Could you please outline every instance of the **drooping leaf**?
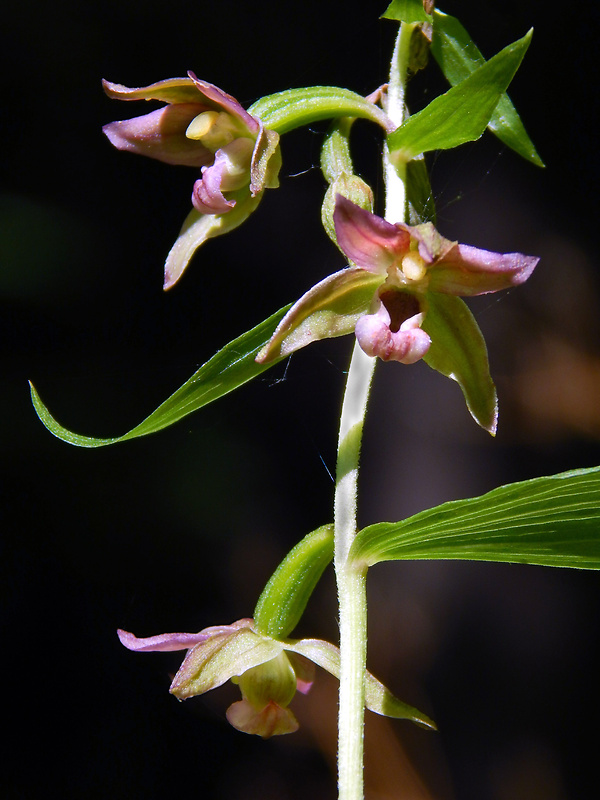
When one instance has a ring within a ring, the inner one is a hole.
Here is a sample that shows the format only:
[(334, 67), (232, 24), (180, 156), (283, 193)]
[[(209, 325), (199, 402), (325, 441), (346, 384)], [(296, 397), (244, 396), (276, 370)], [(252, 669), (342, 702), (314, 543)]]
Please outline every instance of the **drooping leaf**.
[(275, 358), (267, 364), (258, 364), (255, 360), (256, 353), (268, 342), (277, 326), (288, 310), (287, 306), (254, 328), (229, 343), (193, 374), (184, 384), (141, 423), (122, 436), (110, 438), (95, 438), (74, 433), (57, 422), (42, 402), (35, 388), (31, 384), (31, 396), (36, 411), (40, 419), (50, 432), (67, 443), (83, 447), (98, 447), (117, 443), (156, 432), (173, 424), (189, 414), (218, 399), (259, 375), (279, 360)]
[(380, 108), (363, 97), (349, 90), (337, 87), (323, 86), (314, 86), (287, 90), (261, 98), (248, 109), (249, 113), (261, 119), (265, 127), (282, 134), (301, 126), (308, 125), (321, 120), (343, 117), (355, 117), (367, 119), (379, 125), (388, 131), (393, 130), (393, 125), (387, 116)]
[(525, 36), (505, 48), (475, 70), (466, 78), (443, 94), (435, 98), (426, 108), (412, 116), (387, 138), (391, 154), (397, 158), (407, 161), (427, 151), (453, 148), (461, 144), (478, 139), (486, 128), (500, 99), (518, 68), (530, 43), (532, 30)]
[(424, 7), (423, 0), (392, 0), (392, 1), (382, 16), (382, 18), (408, 23), (427, 22), (432, 22), (432, 16), (425, 11)]
[[(436, 9), (433, 14), (433, 35), (431, 51), (447, 80), (453, 86), (466, 78), (486, 61), (459, 20), (452, 16), (441, 12)], [(508, 95), (503, 94), (498, 103), (487, 126), (498, 138), (524, 158), (539, 166), (544, 165), (527, 133), (517, 112)]]
[(333, 525), (329, 524), (321, 527), (304, 537), (287, 555), (270, 578), (258, 601), (253, 615), (257, 631), (279, 639), (288, 636), (298, 623), (305, 609), (306, 605), (324, 570), (333, 558)]
[(480, 497), (448, 502), (415, 515), (397, 523), (381, 523), (369, 526), (358, 533), (349, 556), (358, 563), (370, 565), (389, 560), (456, 559), (534, 564), (546, 566), (600, 569), (600, 467), (577, 470), (502, 486)]
[(460, 297), (431, 292), (427, 296), (429, 308), (422, 327), (431, 337), (432, 344), (424, 359), (431, 368), (458, 382), (464, 395), (468, 410), (481, 427), (495, 436), (498, 412), (496, 390), (490, 374), (486, 344), (478, 325), (468, 307)]

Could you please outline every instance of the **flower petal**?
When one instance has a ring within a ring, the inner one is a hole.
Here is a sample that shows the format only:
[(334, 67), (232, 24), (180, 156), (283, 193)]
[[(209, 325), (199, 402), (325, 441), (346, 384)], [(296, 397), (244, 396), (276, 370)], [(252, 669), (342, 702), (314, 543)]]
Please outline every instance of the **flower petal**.
[(294, 670), (296, 677), (296, 682), (297, 690), (304, 694), (309, 692), (315, 679), (315, 664), (308, 659), (294, 652), (287, 652), (287, 656)]
[(403, 254), (408, 251), (410, 244), (410, 235), (408, 230), (388, 222), (376, 215), (354, 204), (339, 193), (336, 198), (336, 206), (333, 217), (338, 244), (348, 258), (358, 266), (368, 271), (381, 274)]
[(345, 335), (352, 332), (357, 321), (368, 309), (374, 293), (383, 280), (383, 276), (373, 274), (360, 268), (356, 267), (342, 270), (329, 276), (316, 285), (295, 303), (280, 323), (269, 342), (259, 353), (256, 359), (258, 363), (265, 363), (276, 358), (284, 357), (314, 341)]
[(195, 634), (189, 633), (169, 633), (143, 638), (139, 638), (129, 632), (119, 629), (117, 633), (120, 640), (123, 645), (130, 650), (140, 652), (164, 652), (188, 649), (199, 643), (204, 641), (209, 638), (211, 634), (204, 631)]
[(225, 92), (214, 85), (205, 81), (198, 79), (193, 72), (188, 71), (188, 75), (196, 88), (213, 106), (217, 106), (225, 111), (241, 120), (250, 133), (257, 135), (259, 131), (259, 124), (258, 120), (246, 111), (235, 98)]
[(282, 708), (275, 703), (270, 703), (258, 712), (246, 699), (231, 704), (226, 713), (227, 719), (231, 725), (242, 732), (259, 735), (264, 738), (268, 738), (274, 735), (281, 735), (295, 732), (300, 727), (292, 711), (287, 708)]
[(231, 633), (240, 629), (252, 628), (254, 624), (253, 620), (249, 618), (244, 618), (229, 625), (211, 626), (204, 629), (197, 633), (170, 633), (157, 635), (152, 637), (140, 638), (126, 631), (119, 629), (117, 633), (122, 644), (132, 651), (171, 651), (189, 649), (195, 645), (212, 637)]
[(186, 138), (185, 131), (190, 122), (202, 109), (200, 105), (186, 104), (166, 106), (145, 115), (126, 120), (112, 122), (103, 127), (103, 131), (113, 146), (118, 149), (146, 156), (171, 164), (199, 167), (211, 163), (214, 155), (199, 142)]
[(253, 196), (265, 188), (277, 188), (279, 184), (278, 176), (282, 163), (281, 152), (279, 146), (279, 134), (274, 131), (264, 129), (261, 122), (260, 131), (255, 143), (251, 161), (251, 171), (250, 190)]
[(446, 239), (438, 232), (432, 222), (426, 222), (412, 227), (408, 226), (411, 237), (418, 242), (418, 249), (419, 253), (424, 260), (428, 264), (443, 258), (457, 243), (453, 241)]
[(256, 209), (263, 194), (251, 197), (247, 190), (240, 190), (238, 194), (234, 194), (235, 208), (224, 214), (201, 215), (195, 208), (190, 212), (181, 229), (178, 237), (167, 257), (165, 265), (164, 290), (171, 289), (180, 278), (195, 252), (208, 239), (224, 234), (240, 225)]
[(198, 90), (191, 78), (173, 78), (154, 83), (148, 86), (139, 88), (131, 88), (104, 80), (102, 82), (105, 93), (111, 98), (128, 101), (143, 100), (155, 100), (169, 104), (192, 103), (201, 103), (202, 99), (198, 94)]
[(516, 253), (501, 254), (457, 243), (440, 260), (433, 264), (428, 273), (430, 279), (429, 290), (461, 296), (471, 296), (493, 292), (521, 284), (528, 279), (539, 261), (539, 258)]

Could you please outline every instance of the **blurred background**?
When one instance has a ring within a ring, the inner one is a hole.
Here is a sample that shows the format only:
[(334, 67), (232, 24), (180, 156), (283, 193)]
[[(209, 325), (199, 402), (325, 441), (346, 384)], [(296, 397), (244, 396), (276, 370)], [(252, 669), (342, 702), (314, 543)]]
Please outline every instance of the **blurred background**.
[[(175, 290), (161, 292), (163, 261), (188, 211), (194, 172), (115, 152), (101, 134), (101, 125), (139, 112), (103, 96), (100, 78), (138, 87), (192, 70), (249, 105), (263, 94), (310, 84), (343, 85), (365, 95), (386, 80), (396, 24), (378, 19), (387, 2), (326, 2), (314, 13), (301, 3), (118, 2), (41, 4), (23, 0), (4, 13), (1, 53), (3, 79), (0, 220), (2, 522), (0, 583), (6, 731), (0, 796), (6, 800), (48, 797), (130, 800), (183, 796), (256, 800), (334, 799), (336, 682), (321, 672), (312, 693), (293, 702), (302, 730), (267, 742), (233, 731), (223, 714), (238, 692), (231, 685), (180, 705), (167, 692), (180, 654), (135, 655), (120, 647), (117, 626), (144, 636), (166, 631), (192, 631), (251, 615), (262, 586), (291, 545), (331, 517), (337, 418), (352, 341), (348, 338), (312, 346), (220, 402), (156, 435), (98, 451), (73, 448), (52, 437), (37, 420), (28, 397), (28, 378), (62, 424), (87, 435), (117, 436), (140, 422), (219, 348), (344, 264), (319, 225), (323, 180), (318, 167), (322, 125), (284, 137), (281, 184), (243, 227), (204, 246)], [(456, 386), (424, 366), (378, 365), (366, 431), (361, 488), (361, 523), (397, 519), (447, 500), (477, 495), (503, 483), (600, 463), (600, 315), (597, 247), (598, 179), (595, 61), (599, 19), (594, 3), (560, 14), (535, 0), (496, 2), (447, 1), (440, 8), (461, 18), (487, 58), (534, 26), (533, 44), (509, 92), (547, 166), (543, 171), (522, 161), (487, 133), (479, 142), (429, 158), (442, 234), (487, 249), (540, 254), (542, 262), (527, 286), (471, 303), (486, 337), (500, 399), (500, 427), (495, 441), (472, 423)], [(600, 575), (593, 573), (508, 565), (435, 562), (379, 565), (369, 573), (369, 667), (400, 696), (435, 718), (439, 734), (368, 715), (366, 795), (369, 800), (578, 800), (594, 796), (599, 735), (592, 725), (598, 706)], [(337, 640), (335, 590), (328, 572), (311, 602), (297, 633)], [(355, 133), (357, 169), (381, 192), (379, 131), (358, 122)], [(420, 109), (445, 86), (434, 64), (410, 86), (411, 108)]]

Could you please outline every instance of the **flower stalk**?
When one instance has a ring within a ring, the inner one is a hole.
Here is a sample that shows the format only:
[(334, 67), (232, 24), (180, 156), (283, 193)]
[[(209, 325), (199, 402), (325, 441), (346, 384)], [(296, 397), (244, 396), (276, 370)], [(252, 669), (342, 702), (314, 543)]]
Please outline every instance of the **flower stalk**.
[[(415, 24), (401, 23), (397, 36), (390, 66), (390, 74), (387, 93), (384, 102), (386, 113), (398, 128), (404, 122), (407, 115), (405, 101), (405, 95), (410, 55), (410, 44)], [(384, 176), (386, 191), (386, 219), (392, 222), (407, 221), (406, 162), (398, 162), (392, 163), (387, 143), (385, 143), (383, 156)]]
[(357, 491), (362, 433), (375, 359), (366, 355), (356, 343), (354, 348), (346, 385), (340, 424), (334, 508), (335, 538), (334, 562), (338, 591), (340, 638), (340, 667), (338, 771), (339, 800), (360, 800), (363, 795), (363, 779), (364, 673), (366, 662), (367, 628), (366, 569), (358, 568), (348, 561), (348, 553), (357, 531)]
[[(367, 633), (366, 570), (348, 562), (348, 553), (358, 530), (357, 519), (357, 498), (360, 450), (365, 416), (376, 359), (365, 354), (355, 342), (342, 407), (339, 432), (334, 509), (334, 563), (338, 592), (340, 639), (340, 678), (338, 728), (338, 800), (362, 800), (364, 793), (363, 771), (364, 751), (364, 706)], [(408, 66), (410, 40), (414, 26), (403, 23), (400, 27), (391, 63), (389, 88), (385, 108), (387, 114), (398, 126), (403, 122), (405, 110), (404, 95)], [(387, 144), (383, 154), (386, 191), (386, 219), (393, 222), (406, 221), (405, 172), (397, 172), (389, 157)]]

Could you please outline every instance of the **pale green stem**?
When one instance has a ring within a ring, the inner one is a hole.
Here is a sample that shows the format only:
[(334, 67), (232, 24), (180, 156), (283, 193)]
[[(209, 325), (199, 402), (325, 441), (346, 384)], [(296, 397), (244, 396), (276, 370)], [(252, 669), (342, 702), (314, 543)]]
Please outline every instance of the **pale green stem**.
[[(355, 344), (347, 379), (340, 423), (334, 507), (335, 531), (335, 547), (334, 562), (338, 589), (341, 663), (340, 668), (338, 774), (339, 800), (363, 800), (364, 675), (366, 666), (367, 630), (366, 569), (357, 567), (348, 560), (349, 551), (357, 532), (357, 490), (362, 433), (375, 359), (368, 356)], [(414, 26), (403, 24), (399, 32), (392, 60), (386, 112), (399, 125), (403, 120), (405, 112), (404, 93), (408, 64), (410, 37)], [(396, 222), (406, 219), (405, 172), (392, 166), (386, 146), (384, 153), (384, 167), (386, 183), (386, 219)]]
[(363, 787), (364, 672), (366, 663), (367, 626), (366, 621), (366, 569), (358, 569), (348, 562), (348, 552), (357, 531), (356, 517), (358, 466), (364, 419), (375, 359), (366, 355), (356, 343), (354, 349), (347, 380), (340, 425), (334, 510), (335, 528), (335, 549), (334, 560), (338, 590), (341, 662), (340, 667), (338, 776), (339, 800), (363, 800)]

